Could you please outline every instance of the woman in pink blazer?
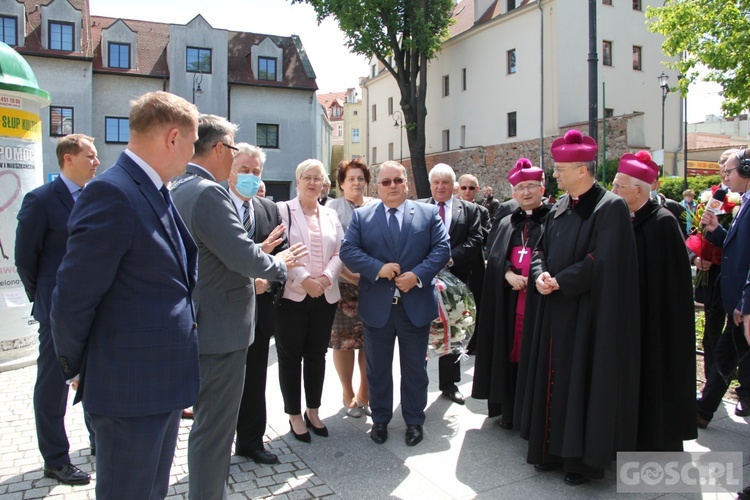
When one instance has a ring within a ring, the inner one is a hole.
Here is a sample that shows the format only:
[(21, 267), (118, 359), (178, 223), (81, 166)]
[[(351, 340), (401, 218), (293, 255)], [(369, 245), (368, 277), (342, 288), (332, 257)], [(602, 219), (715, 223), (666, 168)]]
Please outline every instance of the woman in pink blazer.
[[(318, 198), (322, 184), (327, 175), (321, 162), (309, 158), (296, 168), (296, 176), (298, 196), (292, 200), (278, 204), (290, 245), (303, 241), (309, 250), (303, 266), (290, 270), (277, 315), (276, 328), (276, 345), (278, 354), (280, 387), (284, 401), (285, 411), (289, 416), (290, 428), (296, 439), (305, 442), (311, 442), (308, 426), (318, 436), (328, 436), (328, 430), (322, 423), (318, 415), (325, 373), (325, 360), (331, 329), (339, 297), (338, 278), (343, 265), (339, 258), (339, 249), (344, 233), (336, 212), (319, 204)], [(303, 417), (301, 409), (301, 395), (300, 386), (303, 362), (305, 398), (307, 409)]]

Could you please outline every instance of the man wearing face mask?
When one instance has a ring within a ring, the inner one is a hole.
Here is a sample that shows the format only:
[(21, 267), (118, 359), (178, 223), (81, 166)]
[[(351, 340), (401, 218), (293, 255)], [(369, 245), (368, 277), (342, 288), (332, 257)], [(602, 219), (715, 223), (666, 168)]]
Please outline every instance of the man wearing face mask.
[[(278, 457), (270, 451), (264, 449), (263, 440), (267, 424), (265, 394), (270, 339), (274, 332), (276, 309), (273, 304), (274, 293), (283, 283), (256, 277), (255, 281), (257, 314), (254, 340), (248, 349), (246, 361), (244, 386), (237, 423), (236, 455), (247, 457), (260, 464), (274, 464), (279, 462)], [(277, 205), (261, 196), (260, 189), (262, 185), (261, 177), (266, 155), (260, 148), (246, 143), (239, 143), (237, 155), (234, 160), (228, 181), (230, 198), (248, 230), (248, 236), (267, 253), (275, 254), (289, 247)], [(274, 248), (272, 246), (280, 237), (283, 242)]]

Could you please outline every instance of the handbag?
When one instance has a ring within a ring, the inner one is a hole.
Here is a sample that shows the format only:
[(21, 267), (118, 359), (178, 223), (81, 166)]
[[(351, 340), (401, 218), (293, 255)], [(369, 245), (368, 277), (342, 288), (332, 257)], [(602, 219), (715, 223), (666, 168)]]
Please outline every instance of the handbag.
[[(286, 282), (282, 282), (273, 291), (273, 303), (275, 306), (279, 306), (284, 293), (285, 289)], [(290, 233), (292, 221), (291, 216), (291, 212), (288, 203), (285, 203), (288, 213), (288, 224), (289, 226), (288, 229)]]

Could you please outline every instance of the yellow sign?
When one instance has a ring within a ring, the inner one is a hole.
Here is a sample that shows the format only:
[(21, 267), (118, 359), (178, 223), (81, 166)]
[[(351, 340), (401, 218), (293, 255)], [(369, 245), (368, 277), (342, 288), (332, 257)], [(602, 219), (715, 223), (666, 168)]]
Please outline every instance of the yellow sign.
[(34, 141), (40, 141), (42, 136), (42, 124), (39, 116), (24, 110), (5, 108), (0, 108), (0, 136), (14, 137)]
[(688, 160), (688, 175), (710, 175), (719, 173), (718, 166), (716, 162), (699, 161), (693, 160)]

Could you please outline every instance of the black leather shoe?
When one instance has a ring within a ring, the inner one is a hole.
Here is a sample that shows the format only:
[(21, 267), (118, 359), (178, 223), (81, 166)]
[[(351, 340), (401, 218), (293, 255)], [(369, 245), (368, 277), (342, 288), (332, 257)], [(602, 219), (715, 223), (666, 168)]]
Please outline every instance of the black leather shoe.
[(563, 465), (560, 463), (540, 463), (534, 465), (534, 469), (537, 471), (542, 472), (547, 472), (559, 469)]
[(315, 427), (312, 423), (305, 411), (304, 417), (307, 427), (312, 429), (313, 433), (319, 436), (328, 437), (329, 435), (327, 427), (325, 425), (321, 428)]
[(303, 442), (308, 443), (312, 442), (311, 441), (311, 437), (309, 432), (305, 432), (300, 434), (297, 434), (294, 430), (292, 423), (289, 421), (291, 431), (295, 438), (296, 439)]
[(705, 429), (707, 428), (709, 424), (709, 420), (706, 419), (699, 414), (697, 414), (697, 427), (700, 429)]
[(568, 473), (565, 475), (564, 482), (569, 485), (574, 486), (583, 484), (589, 482), (589, 479), (583, 475), (578, 473)]
[(735, 415), (742, 417), (750, 416), (750, 401), (746, 400), (740, 399), (736, 406), (735, 411)]
[(61, 483), (71, 485), (80, 485), (89, 484), (91, 477), (90, 475), (82, 471), (72, 464), (67, 464), (56, 468), (44, 468), (44, 476), (50, 478), (56, 479)]
[(246, 450), (238, 449), (235, 451), (235, 455), (242, 456), (250, 459), (259, 464), (268, 464), (266, 465), (278, 464), (279, 462), (278, 456), (269, 451), (264, 449), (256, 450)]
[(445, 391), (444, 390), (443, 395), (450, 399), (453, 402), (460, 405), (464, 405), (465, 401), (464, 397), (462, 393), (456, 389), (457, 390)]
[(501, 420), (498, 421), (498, 426), (504, 429), (508, 430), (512, 430), (513, 426), (513, 424), (514, 423), (502, 420)]
[(370, 437), (374, 442), (378, 444), (382, 444), (386, 442), (388, 437), (387, 424), (381, 423), (374, 423), (371, 430)]
[(407, 446), (415, 446), (423, 440), (423, 430), (422, 425), (407, 425), (405, 436), (405, 442)]

